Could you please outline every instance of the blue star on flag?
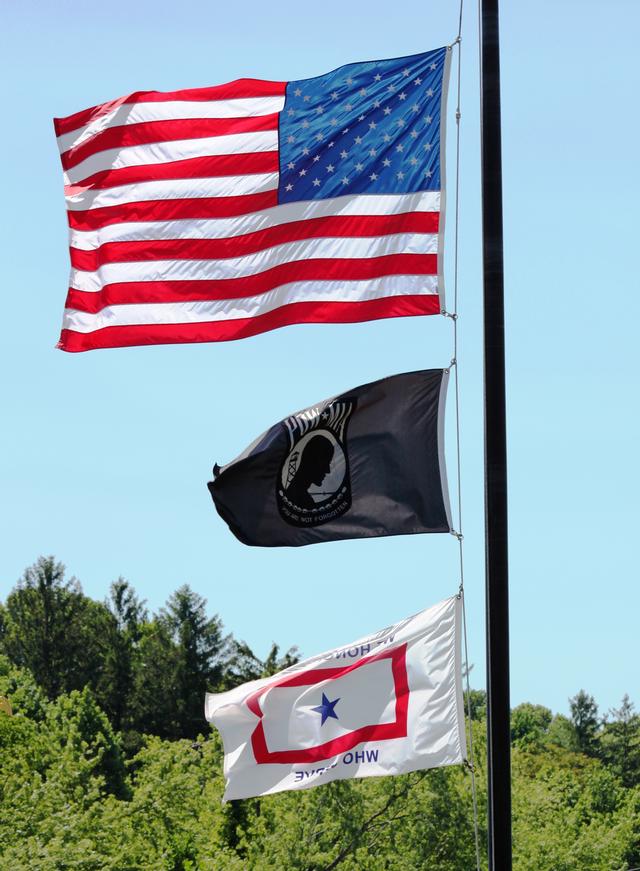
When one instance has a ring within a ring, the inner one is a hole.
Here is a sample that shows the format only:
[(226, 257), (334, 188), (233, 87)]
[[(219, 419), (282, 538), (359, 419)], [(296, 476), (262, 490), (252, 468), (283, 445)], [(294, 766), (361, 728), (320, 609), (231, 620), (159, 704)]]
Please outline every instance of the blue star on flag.
[(320, 713), (322, 717), (321, 722), (321, 727), (329, 717), (337, 720), (338, 716), (335, 712), (335, 706), (340, 701), (340, 697), (332, 701), (331, 702), (323, 692), (322, 697), (322, 704), (311, 709), (315, 712)]

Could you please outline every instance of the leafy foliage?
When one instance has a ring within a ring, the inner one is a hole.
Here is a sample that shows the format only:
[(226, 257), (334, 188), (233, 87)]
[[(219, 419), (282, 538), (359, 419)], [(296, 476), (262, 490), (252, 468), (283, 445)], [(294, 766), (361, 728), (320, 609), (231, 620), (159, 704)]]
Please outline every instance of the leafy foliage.
[(543, 706), (523, 703), (511, 712), (511, 740), (514, 746), (531, 749), (542, 745), (547, 737), (549, 728), (553, 718), (552, 712)]
[[(223, 805), (222, 747), (218, 734), (207, 729), (201, 715), (202, 693), (272, 673), (296, 661), (294, 649), (282, 654), (275, 643), (263, 661), (248, 645), (225, 634), (219, 616), (207, 617), (205, 601), (187, 587), (180, 587), (160, 613), (150, 616), (125, 579), (114, 582), (106, 605), (85, 598), (77, 581), (66, 582), (61, 565), (48, 557), (27, 571), (0, 611), (0, 695), (10, 699), (13, 716), (0, 712), (0, 871), (79, 869), (83, 871), (232, 871), (284, 869), (363, 871), (470, 871), (476, 864), (471, 773), (465, 766), (392, 777), (334, 782), (323, 787)], [(628, 697), (602, 721), (594, 699), (582, 690), (570, 702), (570, 719), (526, 702), (512, 711), (514, 871), (627, 871), (640, 865), (640, 719)], [(481, 866), (486, 869), (485, 693), (472, 689), (469, 698), (475, 754)], [(60, 630), (64, 614), (85, 644), (86, 657)], [(18, 635), (19, 628), (36, 644), (33, 650)]]

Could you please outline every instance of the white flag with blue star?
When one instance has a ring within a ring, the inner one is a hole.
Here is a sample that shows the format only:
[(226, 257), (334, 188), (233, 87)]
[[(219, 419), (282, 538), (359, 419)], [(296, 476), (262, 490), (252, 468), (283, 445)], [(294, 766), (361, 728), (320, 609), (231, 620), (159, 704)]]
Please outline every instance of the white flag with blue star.
[(456, 596), (365, 638), (299, 663), (271, 677), (251, 682), (224, 693), (206, 695), (205, 716), (220, 731), (224, 746), (225, 800), (240, 799), (292, 789), (304, 789), (339, 779), (397, 774), (460, 763), (466, 759), (460, 656), (461, 601)]

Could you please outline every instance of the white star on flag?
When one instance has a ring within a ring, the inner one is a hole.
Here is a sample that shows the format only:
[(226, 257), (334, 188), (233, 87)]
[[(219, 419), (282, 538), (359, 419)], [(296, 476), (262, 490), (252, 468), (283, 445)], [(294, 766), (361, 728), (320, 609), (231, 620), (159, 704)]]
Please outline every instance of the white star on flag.
[[(443, 103), (449, 72), (451, 49), (443, 47), (412, 56), (355, 63), (309, 79), (277, 82), (248, 78), (209, 87), (166, 92), (139, 91), (54, 121), (64, 174), (70, 238), (71, 270), (59, 347), (71, 352), (136, 345), (237, 339), (296, 323), (324, 323), (441, 313), (443, 233), (440, 214), (444, 177), (440, 161), (444, 127)], [(392, 170), (383, 159), (392, 152), (395, 158)]]

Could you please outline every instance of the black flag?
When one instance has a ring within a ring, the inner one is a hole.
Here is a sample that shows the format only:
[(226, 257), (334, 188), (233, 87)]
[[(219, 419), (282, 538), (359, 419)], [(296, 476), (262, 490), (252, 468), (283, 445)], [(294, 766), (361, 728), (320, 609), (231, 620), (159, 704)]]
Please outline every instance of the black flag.
[(418, 533), (449, 532), (451, 528), (443, 450), (444, 401), (449, 370), (436, 369), (395, 375), (357, 388), (296, 413), (273, 426), (228, 465), (214, 468), (214, 481), (208, 484), (217, 510), (237, 538), (245, 544), (263, 546), (297, 546), (332, 540)]

